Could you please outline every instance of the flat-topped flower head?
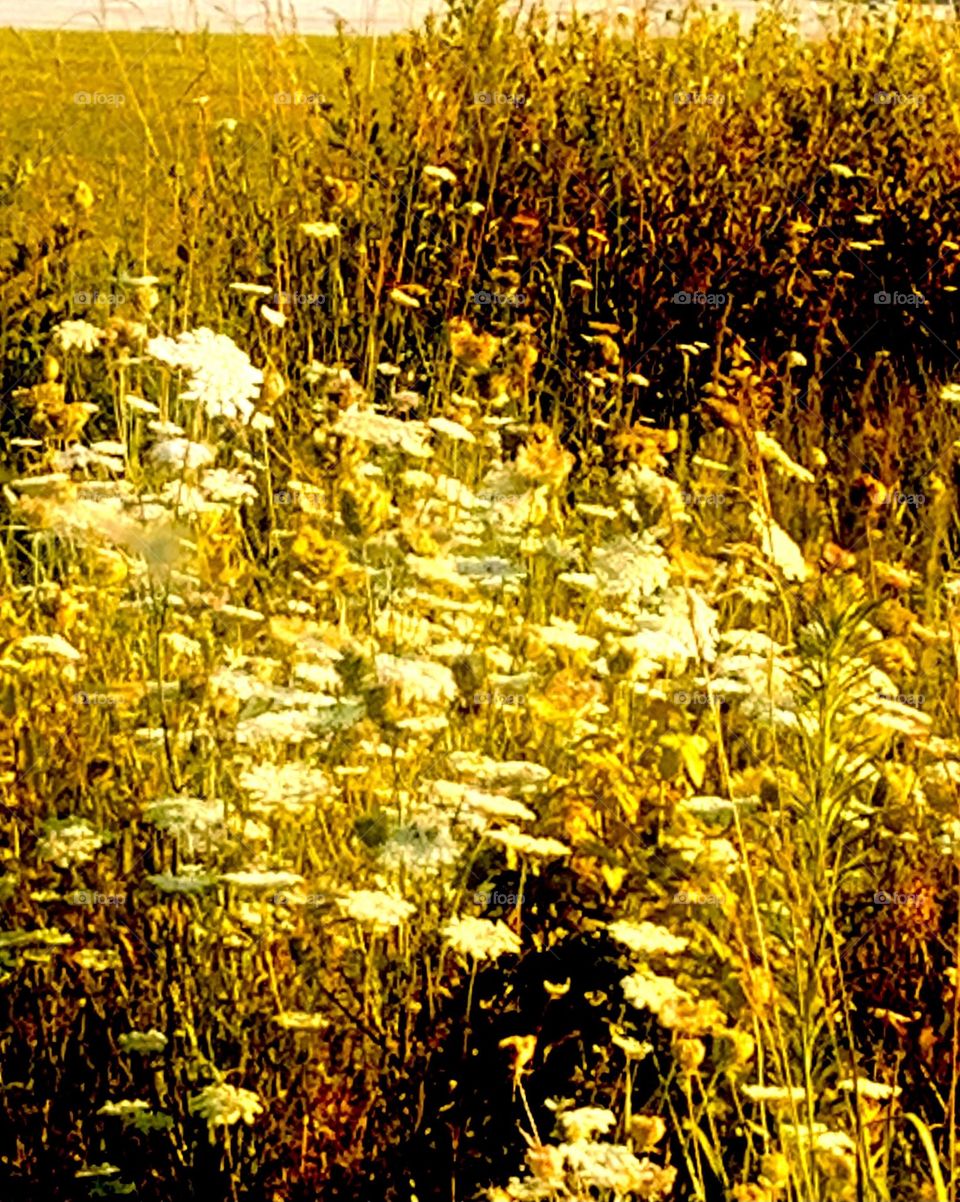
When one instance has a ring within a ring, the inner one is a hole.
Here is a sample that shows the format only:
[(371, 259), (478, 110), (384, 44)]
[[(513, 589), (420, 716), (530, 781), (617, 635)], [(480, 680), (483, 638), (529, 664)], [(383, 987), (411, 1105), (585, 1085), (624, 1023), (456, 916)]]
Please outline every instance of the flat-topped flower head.
[(848, 1078), (838, 1082), (838, 1089), (850, 1093), (856, 1092), (860, 1097), (873, 1101), (886, 1101), (900, 1095), (901, 1091), (900, 1087), (881, 1082), (876, 1082), (862, 1078), (855, 1081)]
[(150, 1028), (147, 1032), (133, 1031), (120, 1036), (118, 1042), (123, 1051), (144, 1054), (160, 1052), (167, 1046), (167, 1036), (154, 1028)]
[(564, 1141), (575, 1142), (592, 1139), (595, 1135), (608, 1134), (616, 1125), (616, 1117), (610, 1109), (591, 1106), (584, 1106), (564, 1111), (557, 1116), (557, 1123)]
[(175, 468), (181, 470), (195, 470), (213, 464), (215, 452), (207, 445), (191, 441), (182, 437), (175, 437), (159, 441), (152, 446), (147, 454), (148, 461), (158, 466)]
[(335, 434), (381, 447), (398, 450), (417, 458), (429, 458), (432, 454), (430, 443), (430, 429), (425, 423), (415, 420), (406, 421), (378, 413), (374, 410), (354, 403), (340, 415), (331, 432)]
[(752, 1101), (771, 1104), (784, 1103), (801, 1103), (806, 1096), (803, 1087), (770, 1086), (747, 1084), (742, 1087), (743, 1094)]
[(263, 1106), (257, 1094), (252, 1091), (236, 1087), (224, 1082), (207, 1086), (188, 1101), (190, 1113), (198, 1115), (207, 1122), (211, 1140), (213, 1140), (215, 1128), (219, 1126), (226, 1128), (240, 1122), (252, 1125), (258, 1115), (263, 1112)]
[(195, 330), (183, 332), (175, 339), (165, 336), (150, 339), (146, 347), (147, 355), (169, 367), (183, 372), (188, 376), (187, 387), (181, 394), (181, 400), (198, 402), (210, 418), (222, 418), (248, 423), (254, 412), (254, 401), (258, 398), (263, 382), (263, 372), (253, 366), (249, 358), (228, 336), (201, 327)]
[(521, 947), (520, 939), (504, 922), (469, 916), (451, 918), (442, 929), (444, 939), (454, 950), (478, 960), (494, 960), (505, 954), (519, 954)]
[(647, 956), (674, 955), (684, 951), (690, 942), (686, 937), (674, 935), (664, 927), (647, 921), (636, 923), (622, 920), (609, 924), (607, 929), (610, 936), (636, 954)]
[(92, 354), (102, 345), (104, 331), (98, 327), (84, 320), (66, 320), (54, 328), (54, 340), (58, 347), (66, 352), (77, 350), (86, 355)]
[(415, 908), (412, 904), (400, 898), (381, 890), (369, 890), (363, 889), (352, 891), (337, 899), (337, 904), (345, 915), (377, 932), (383, 932), (397, 927), (413, 915)]
[(538, 837), (526, 834), (513, 826), (487, 832), (487, 838), (518, 854), (534, 859), (551, 860), (571, 855), (571, 850), (567, 845), (552, 837)]
[(86, 819), (70, 818), (62, 821), (50, 820), (44, 825), (45, 835), (38, 845), (38, 855), (41, 860), (49, 861), (62, 868), (91, 861), (96, 853), (105, 843), (105, 837), (96, 831)]

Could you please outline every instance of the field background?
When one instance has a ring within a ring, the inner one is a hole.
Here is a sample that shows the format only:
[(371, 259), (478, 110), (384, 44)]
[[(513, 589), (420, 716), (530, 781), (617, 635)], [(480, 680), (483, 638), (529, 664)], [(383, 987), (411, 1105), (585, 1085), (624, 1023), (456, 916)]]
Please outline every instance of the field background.
[(960, 87), (953, 24), (905, 11), (809, 41), (772, 11), (751, 30), (690, 10), (678, 38), (657, 38), (628, 15), (613, 24), (516, 13), (476, 0), (413, 32), (352, 38), (0, 31), (0, 76), (11, 81), (0, 114), (0, 835), (0, 1197), (18, 1198), (514, 1200), (708, 1199), (712, 1202), (956, 1202), (958, 1189), (960, 649), (957, 487), (960, 444)]

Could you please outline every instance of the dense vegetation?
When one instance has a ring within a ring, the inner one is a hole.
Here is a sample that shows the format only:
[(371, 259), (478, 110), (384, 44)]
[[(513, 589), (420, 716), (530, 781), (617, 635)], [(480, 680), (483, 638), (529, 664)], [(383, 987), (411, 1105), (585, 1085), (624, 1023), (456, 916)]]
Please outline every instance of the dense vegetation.
[(751, 32), (690, 12), (675, 39), (652, 38), (638, 23), (553, 22), (479, 0), (414, 32), (382, 39), (0, 34), (2, 72), (15, 81), (0, 112), (0, 1183), (0, 1197), (467, 1202), (699, 1199), (729, 1202), (957, 1202), (960, 645), (957, 521), (960, 102), (954, 25), (906, 14), (892, 22), (856, 19), (812, 42), (771, 12)]

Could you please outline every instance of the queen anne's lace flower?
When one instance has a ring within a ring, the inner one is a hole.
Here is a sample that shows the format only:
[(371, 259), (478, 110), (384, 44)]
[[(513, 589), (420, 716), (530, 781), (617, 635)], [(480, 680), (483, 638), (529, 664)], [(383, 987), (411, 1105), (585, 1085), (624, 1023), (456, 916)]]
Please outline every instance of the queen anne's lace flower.
[(205, 471), (200, 481), (202, 489), (215, 501), (230, 502), (239, 502), (245, 500), (256, 500), (259, 494), (257, 490), (245, 475), (239, 472), (221, 468)]
[(860, 1097), (875, 1101), (885, 1101), (897, 1096), (902, 1092), (900, 1087), (861, 1078), (855, 1082), (848, 1078), (838, 1082), (838, 1089), (847, 1092), (857, 1092)]
[(612, 1192), (616, 1196), (639, 1192), (644, 1179), (644, 1172), (640, 1160), (624, 1145), (581, 1140), (568, 1142), (560, 1146), (565, 1158), (567, 1171), (574, 1179), (589, 1188)]
[(151, 802), (147, 805), (144, 816), (146, 821), (154, 824), (161, 829), (177, 832), (204, 830), (221, 825), (225, 818), (224, 801), (217, 799), (207, 799), (188, 797), (172, 797)]
[(476, 818), (482, 828), (486, 824), (484, 820), (490, 818), (513, 821), (533, 821), (537, 815), (521, 802), (511, 797), (487, 792), (465, 784), (442, 780), (425, 783), (423, 788), (438, 803), (457, 812), (460, 817), (470, 821)]
[(167, 1037), (161, 1032), (152, 1028), (146, 1032), (133, 1031), (120, 1036), (118, 1042), (123, 1051), (145, 1054), (160, 1052), (166, 1047)]
[(249, 358), (228, 336), (215, 333), (205, 326), (195, 330), (182, 333), (175, 339), (164, 336), (151, 339), (146, 346), (147, 354), (170, 368), (188, 373), (188, 386), (181, 394), (181, 399), (199, 403), (211, 418), (237, 419), (248, 424), (254, 412), (254, 400), (258, 397), (263, 381), (263, 372), (252, 365)]
[(78, 350), (84, 354), (92, 354), (101, 344), (104, 332), (96, 326), (83, 320), (67, 320), (55, 327), (53, 333), (55, 343), (64, 351)]
[(461, 423), (439, 416), (428, 419), (428, 424), (431, 429), (452, 439), (469, 443), (476, 443), (476, 436)]
[(17, 651), (26, 651), (35, 653), (38, 657), (43, 656), (75, 662), (82, 658), (82, 654), (60, 635), (31, 635), (18, 640), (15, 645)]
[(648, 534), (639, 539), (622, 537), (595, 549), (591, 555), (591, 568), (599, 580), (602, 592), (607, 598), (620, 597), (628, 604), (634, 605), (667, 587), (670, 575), (669, 560), (659, 544)]
[(741, 1087), (743, 1094), (752, 1101), (769, 1103), (786, 1102), (802, 1102), (805, 1097), (805, 1090), (801, 1087), (768, 1086), (747, 1084)]
[(487, 959), (496, 959), (505, 954), (519, 954), (521, 948), (520, 939), (504, 922), (469, 916), (451, 918), (445, 925), (442, 932), (445, 940), (454, 950), (478, 960)]
[(608, 1134), (616, 1124), (616, 1117), (609, 1109), (597, 1107), (586, 1106), (564, 1111), (558, 1115), (558, 1126), (564, 1140), (574, 1142), (589, 1139), (598, 1134)]
[(448, 762), (454, 771), (489, 788), (514, 789), (520, 792), (532, 791), (546, 784), (552, 775), (549, 768), (531, 761), (497, 761), (480, 753), (469, 751), (458, 751), (449, 753)]
[(676, 1000), (689, 1000), (690, 996), (670, 977), (658, 975), (644, 969), (623, 979), (621, 985), (624, 996), (628, 1003), (638, 1009), (649, 1009), (656, 1013), (668, 1002)]
[(377, 446), (400, 450), (414, 457), (427, 458), (433, 454), (429, 443), (430, 429), (425, 423), (414, 420), (407, 421), (383, 415), (355, 403), (342, 413), (332, 429), (333, 433), (373, 444)]
[(345, 915), (377, 931), (384, 931), (398, 926), (415, 912), (415, 908), (411, 903), (383, 891), (371, 890), (355, 890), (338, 899), (337, 904)]
[(147, 878), (154, 887), (164, 893), (187, 894), (196, 894), (215, 885), (217, 877), (204, 871), (201, 865), (183, 865), (179, 874), (162, 873), (149, 875)]
[[(538, 1146), (529, 1150), (526, 1159), (531, 1176), (524, 1179), (512, 1178), (503, 1196), (517, 1202), (528, 1202), (560, 1196), (581, 1199), (599, 1192), (600, 1196), (621, 1200), (633, 1196), (644, 1202), (659, 1202), (672, 1193), (677, 1173), (674, 1167), (661, 1167), (648, 1158), (639, 1159), (626, 1145), (597, 1141), (585, 1138), (571, 1138), (557, 1146)], [(615, 1119), (611, 1112), (585, 1106), (564, 1116), (573, 1119), (582, 1114), (587, 1129), (599, 1122), (605, 1131), (607, 1121)]]
[(40, 859), (52, 862), (62, 868), (91, 861), (96, 851), (104, 845), (105, 837), (98, 833), (87, 820), (70, 818), (62, 821), (50, 820), (44, 826), (46, 833), (38, 846), (38, 855)]
[(674, 935), (665, 928), (650, 922), (634, 923), (622, 920), (610, 924), (607, 929), (609, 934), (636, 954), (649, 956), (677, 954), (685, 950), (689, 943), (687, 938)]
[(206, 1121), (212, 1141), (215, 1127), (220, 1126), (226, 1127), (241, 1122), (252, 1125), (257, 1116), (263, 1112), (263, 1106), (256, 1092), (232, 1086), (226, 1082), (207, 1086), (189, 1100), (190, 1113), (198, 1115)]
[(460, 575), (471, 579), (481, 586), (499, 587), (507, 583), (518, 583), (526, 578), (526, 571), (500, 556), (490, 555), (482, 557), (459, 557), (456, 562), (456, 570)]
[(318, 801), (328, 799), (332, 789), (330, 778), (320, 768), (312, 768), (300, 761), (280, 765), (268, 763), (254, 765), (240, 774), (239, 783), (252, 799), (252, 808), (255, 812), (268, 813), (277, 811), (300, 812)]
[(147, 454), (147, 458), (151, 463), (164, 467), (171, 467), (181, 470), (194, 470), (211, 464), (215, 456), (213, 450), (204, 444), (197, 443), (181, 437), (168, 439), (155, 443)]
[(529, 835), (512, 826), (506, 828), (487, 832), (487, 838), (519, 854), (538, 859), (550, 860), (570, 855), (572, 850), (566, 845), (553, 837), (537, 837)]
[(586, 655), (595, 654), (601, 646), (596, 638), (581, 633), (574, 622), (557, 618), (553, 618), (549, 624), (530, 627), (533, 635), (551, 648), (567, 651), (573, 654)]
[(456, 863), (462, 854), (462, 847), (454, 838), (449, 825), (435, 821), (430, 817), (414, 819), (397, 828), (380, 848), (380, 862), (388, 867), (403, 869), (414, 876), (433, 876), (438, 875)]
[(88, 447), (76, 443), (54, 456), (53, 464), (59, 471), (88, 470), (95, 468), (103, 468), (104, 470), (120, 474), (124, 471), (123, 448), (118, 453), (92, 447)]
[(271, 742), (295, 745), (316, 737), (318, 733), (317, 715), (309, 711), (293, 709), (266, 710), (237, 723), (236, 734), (238, 745), (255, 746)]
[(810, 575), (810, 569), (803, 557), (801, 550), (791, 537), (774, 521), (755, 511), (751, 515), (751, 522), (760, 537), (764, 555), (780, 570), (785, 578), (790, 581), (802, 581)]
[(456, 682), (451, 669), (427, 660), (399, 658), (388, 654), (379, 654), (374, 658), (379, 683), (395, 691), (400, 706), (414, 703), (441, 706), (453, 701), (457, 694)]

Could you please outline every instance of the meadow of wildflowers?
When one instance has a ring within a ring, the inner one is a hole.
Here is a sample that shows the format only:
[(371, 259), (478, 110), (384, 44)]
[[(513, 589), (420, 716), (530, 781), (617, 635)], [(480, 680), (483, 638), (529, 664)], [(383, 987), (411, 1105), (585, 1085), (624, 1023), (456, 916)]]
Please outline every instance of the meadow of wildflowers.
[(903, 10), (887, 21), (849, 13), (837, 31), (810, 41), (772, 10), (751, 31), (691, 10), (674, 39), (650, 36), (639, 19), (554, 21), (480, 0), (390, 39), (12, 34), (0, 36), (0, 61), (14, 82), (0, 125), (0, 1200), (131, 1198), (152, 1202), (479, 1202), (957, 1202), (960, 1062), (960, 568), (958, 564), (960, 112), (955, 26)]

